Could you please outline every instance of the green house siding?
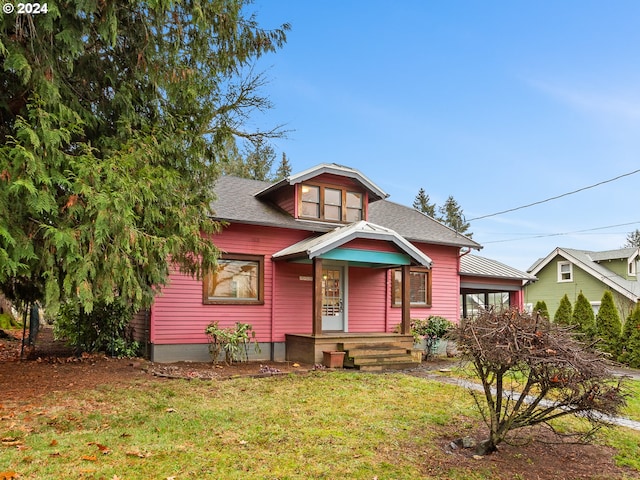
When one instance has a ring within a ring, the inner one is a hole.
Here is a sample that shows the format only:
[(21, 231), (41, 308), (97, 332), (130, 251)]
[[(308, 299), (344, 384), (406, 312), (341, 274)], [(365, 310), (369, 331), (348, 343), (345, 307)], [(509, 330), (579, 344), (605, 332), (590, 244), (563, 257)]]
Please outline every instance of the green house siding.
[(558, 256), (537, 273), (538, 281), (526, 286), (524, 291), (525, 302), (533, 305), (540, 300), (544, 300), (552, 319), (559, 306), (561, 298), (566, 294), (573, 305), (575, 304), (577, 297), (581, 291), (590, 302), (600, 302), (605, 290), (611, 290), (622, 319), (626, 318), (633, 306), (633, 302), (623, 296), (618, 294), (603, 282), (595, 278), (574, 264), (572, 266), (572, 281), (564, 282), (558, 282), (558, 262), (566, 261), (563, 257)]
[(636, 279), (628, 274), (628, 263), (626, 258), (621, 260), (616, 260), (597, 262), (602, 266), (613, 272), (619, 276), (623, 278), (629, 280)]

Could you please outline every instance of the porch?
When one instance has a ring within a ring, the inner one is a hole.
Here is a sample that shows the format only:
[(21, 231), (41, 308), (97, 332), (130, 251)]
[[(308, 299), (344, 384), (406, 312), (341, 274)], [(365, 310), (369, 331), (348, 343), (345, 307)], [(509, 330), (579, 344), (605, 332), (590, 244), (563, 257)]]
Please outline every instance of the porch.
[(387, 333), (362, 333), (330, 332), (318, 334), (286, 334), (286, 360), (310, 364), (322, 364), (324, 351), (346, 351), (344, 366), (360, 370), (377, 371), (388, 369), (403, 369), (416, 367), (421, 363), (412, 356), (413, 338), (411, 334)]

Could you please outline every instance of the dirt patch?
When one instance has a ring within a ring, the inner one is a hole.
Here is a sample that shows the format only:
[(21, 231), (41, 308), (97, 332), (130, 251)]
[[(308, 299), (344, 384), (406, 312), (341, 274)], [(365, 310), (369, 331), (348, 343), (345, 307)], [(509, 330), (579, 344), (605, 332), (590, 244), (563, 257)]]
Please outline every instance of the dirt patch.
[[(425, 473), (446, 479), (446, 472), (454, 468), (465, 468), (471, 471), (484, 470), (490, 472), (488, 478), (504, 480), (510, 479), (527, 480), (575, 480), (579, 479), (606, 480), (640, 478), (637, 471), (616, 466), (614, 461), (615, 449), (596, 445), (575, 444), (568, 439), (563, 440), (545, 427), (540, 427), (524, 430), (511, 438), (509, 442), (500, 445), (498, 451), (488, 456), (476, 457), (473, 449), (464, 449), (453, 445), (451, 439), (460, 434), (456, 426), (447, 426), (440, 431), (438, 443), (443, 453), (425, 468)], [(479, 440), (487, 437), (487, 431), (481, 427), (467, 434)]]
[(0, 339), (0, 389), (3, 393), (3, 402), (24, 402), (28, 403), (51, 392), (81, 389), (90, 389), (103, 384), (115, 384), (140, 377), (162, 379), (189, 379), (220, 380), (242, 376), (262, 377), (292, 373), (303, 373), (313, 369), (313, 365), (298, 364), (293, 362), (245, 362), (228, 365), (214, 365), (210, 363), (181, 362), (169, 364), (156, 364), (143, 359), (121, 359), (109, 357), (102, 354), (88, 354), (76, 355), (64, 342), (54, 340), (51, 329), (43, 329), (39, 335), (36, 348), (22, 347), (22, 331), (7, 331), (8, 338)]
[[(303, 373), (313, 369), (313, 365), (298, 365), (291, 362), (253, 362), (216, 366), (209, 363), (194, 363), (156, 364), (140, 359), (116, 359), (101, 355), (84, 355), (77, 357), (64, 343), (54, 341), (50, 329), (44, 329), (35, 349), (26, 351), (26, 360), (20, 360), (22, 332), (12, 332), (10, 338), (0, 339), (0, 389), (5, 410), (13, 404), (37, 404), (38, 400), (52, 392), (95, 388), (99, 385), (118, 384), (138, 378), (144, 378), (160, 382), (168, 382), (175, 378), (220, 380), (242, 376), (260, 377), (293, 373)], [(513, 444), (503, 444), (496, 453), (486, 457), (474, 458), (473, 449), (453, 448), (452, 441), (462, 435), (459, 425), (437, 427), (437, 443), (439, 455), (428, 454), (416, 443), (409, 443), (399, 450), (379, 453), (392, 462), (395, 455), (411, 455), (423, 461), (422, 474), (438, 478), (447, 478), (450, 469), (468, 469), (470, 476), (481, 470), (489, 472), (490, 478), (501, 480), (559, 480), (588, 479), (595, 480), (640, 478), (637, 471), (615, 466), (613, 458), (616, 452), (611, 448), (592, 445), (560, 444), (558, 438), (545, 429), (526, 430), (527, 437), (513, 438)], [(422, 367), (428, 369), (444, 369), (452, 362), (435, 359)], [(481, 440), (486, 434), (480, 427), (464, 434)]]

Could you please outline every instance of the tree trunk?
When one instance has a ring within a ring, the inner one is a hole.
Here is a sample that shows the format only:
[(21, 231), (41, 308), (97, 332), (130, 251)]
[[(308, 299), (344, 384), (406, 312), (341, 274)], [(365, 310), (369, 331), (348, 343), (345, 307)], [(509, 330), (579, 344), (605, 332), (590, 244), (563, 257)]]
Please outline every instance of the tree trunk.
[(476, 455), (484, 456), (493, 453), (497, 450), (496, 442), (490, 438), (478, 443), (475, 451)]

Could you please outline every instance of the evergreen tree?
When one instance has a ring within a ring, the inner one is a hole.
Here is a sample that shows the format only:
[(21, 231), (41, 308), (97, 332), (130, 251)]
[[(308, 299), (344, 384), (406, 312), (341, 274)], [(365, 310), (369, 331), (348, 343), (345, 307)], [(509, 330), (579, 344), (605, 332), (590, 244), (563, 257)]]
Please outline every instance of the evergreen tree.
[(592, 307), (585, 295), (581, 291), (577, 297), (572, 316), (572, 324), (576, 326), (578, 331), (583, 334), (588, 338), (592, 338), (596, 335), (595, 315)]
[(555, 313), (553, 320), (556, 323), (563, 325), (570, 325), (572, 316), (572, 306), (570, 301), (566, 293), (561, 299), (559, 306)]
[(291, 165), (284, 151), (282, 154), (282, 158), (277, 170), (273, 179), (275, 181), (281, 180), (290, 176), (292, 171)]
[(636, 229), (635, 231), (631, 232), (627, 235), (626, 243), (623, 247), (640, 247), (640, 230)]
[(551, 318), (550, 317), (546, 303), (544, 300), (538, 300), (535, 305), (533, 311), (535, 315), (536, 311), (538, 313), (543, 317), (547, 319)]
[(617, 357), (621, 349), (621, 332), (622, 328), (619, 314), (615, 306), (613, 296), (609, 290), (604, 292), (596, 319), (597, 334), (602, 340), (598, 345), (600, 349)]
[(636, 305), (636, 306), (631, 314), (627, 319), (624, 325), (622, 344), (622, 353), (619, 358), (619, 360), (633, 368), (640, 368), (640, 305)]
[(169, 257), (185, 273), (199, 275), (216, 264), (217, 250), (206, 237), (217, 230), (210, 207), (223, 144), (231, 137), (260, 138), (275, 132), (246, 132), (243, 125), (250, 111), (269, 107), (269, 101), (258, 94), (263, 78), (248, 73), (258, 57), (277, 50), (286, 40), (288, 25), (266, 30), (258, 26), (255, 16), (248, 13), (246, 0), (224, 0), (193, 2), (131, 0), (93, 1), (72, 0), (48, 4), (49, 12), (43, 15), (0, 15), (0, 288), (14, 298), (45, 299), (48, 307), (71, 297), (89, 313), (96, 301), (116, 302), (137, 307), (148, 305), (169, 274)]
[(472, 238), (472, 233), (467, 233), (470, 227), (469, 223), (465, 221), (462, 209), (453, 196), (449, 196), (444, 205), (438, 208), (440, 215), (441, 216), (437, 219), (442, 222), (459, 233), (465, 235), (469, 238)]
[(423, 188), (420, 188), (418, 193), (414, 200), (413, 204), (413, 208), (433, 218), (435, 217), (436, 213), (436, 207), (435, 203), (430, 203), (430, 198)]

